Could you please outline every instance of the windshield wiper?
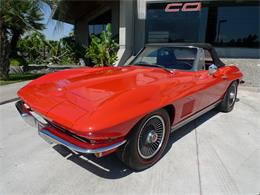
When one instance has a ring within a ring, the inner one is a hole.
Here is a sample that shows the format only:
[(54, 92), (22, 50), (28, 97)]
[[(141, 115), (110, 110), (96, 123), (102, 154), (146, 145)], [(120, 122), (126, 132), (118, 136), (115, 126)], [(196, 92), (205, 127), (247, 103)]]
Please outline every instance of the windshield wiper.
[(161, 68), (169, 72), (170, 72), (168, 69), (161, 65), (155, 64), (151, 64), (139, 63), (135, 63), (137, 64), (132, 64), (138, 66), (143, 66), (156, 67)]

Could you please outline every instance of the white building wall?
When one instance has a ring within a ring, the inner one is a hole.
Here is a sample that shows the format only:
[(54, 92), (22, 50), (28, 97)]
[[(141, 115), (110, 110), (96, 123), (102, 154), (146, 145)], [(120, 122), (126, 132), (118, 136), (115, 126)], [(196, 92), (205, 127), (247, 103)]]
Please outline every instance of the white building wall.
[(135, 1), (124, 0), (120, 0), (120, 10), (119, 29), (119, 45), (120, 47), (118, 53), (118, 60), (115, 65), (120, 65), (124, 64), (127, 60), (133, 53), (133, 45), (135, 44), (134, 39), (134, 5)]
[(146, 15), (146, 0), (138, 0), (134, 5), (134, 41), (133, 54), (135, 55), (138, 51), (144, 47), (145, 41), (145, 31), (146, 21), (144, 16)]

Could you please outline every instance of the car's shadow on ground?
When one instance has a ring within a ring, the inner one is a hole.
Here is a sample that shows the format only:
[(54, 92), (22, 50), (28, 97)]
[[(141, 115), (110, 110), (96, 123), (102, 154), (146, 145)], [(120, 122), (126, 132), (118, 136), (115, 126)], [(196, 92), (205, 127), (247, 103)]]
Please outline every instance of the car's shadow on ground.
[(61, 145), (55, 145), (53, 148), (66, 158), (66, 159), (71, 161), (94, 174), (104, 178), (111, 179), (115, 179), (124, 177), (132, 173), (133, 171), (127, 167), (120, 161), (117, 158), (115, 154), (111, 154), (107, 156), (101, 157), (103, 158), (98, 158), (91, 154), (78, 154), (71, 151), (65, 147)]
[(214, 109), (210, 111), (201, 116), (182, 127), (172, 133), (171, 133), (168, 145), (166, 149), (166, 154), (172, 148), (173, 144), (182, 138), (186, 135), (190, 133), (198, 127), (209, 120), (209, 119), (213, 117), (220, 112), (215, 109)]
[[(53, 148), (65, 158), (71, 161), (80, 166), (86, 170), (91, 172), (94, 174), (103, 178), (112, 179), (118, 179), (127, 176), (135, 171), (126, 166), (120, 161), (117, 158), (115, 154), (112, 154), (101, 158), (97, 158), (93, 155), (79, 154), (73, 152), (61, 145), (55, 145)], [(189, 123), (171, 134), (167, 148), (165, 154), (170, 150), (174, 143), (188, 134), (205, 122), (216, 115), (218, 113), (215, 109), (211, 111), (194, 120)]]

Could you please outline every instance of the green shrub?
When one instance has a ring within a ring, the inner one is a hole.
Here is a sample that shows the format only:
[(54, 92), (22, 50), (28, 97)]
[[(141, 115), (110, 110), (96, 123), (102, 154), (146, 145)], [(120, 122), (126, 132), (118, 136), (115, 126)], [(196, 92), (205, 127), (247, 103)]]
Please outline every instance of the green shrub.
[(86, 58), (89, 58), (95, 66), (109, 66), (113, 65), (116, 61), (117, 59), (117, 55), (118, 45), (112, 38), (111, 27), (109, 23), (106, 27), (106, 31), (103, 31), (100, 36), (101, 37), (98, 37), (94, 35), (91, 36), (90, 44), (87, 49), (86, 52)]
[(46, 42), (44, 35), (39, 32), (35, 31), (19, 40), (18, 45), (18, 50), (28, 62), (29, 63), (36, 64), (40, 64), (45, 62), (45, 50), (47, 50), (47, 48), (45, 48), (45, 40)]
[[(78, 64), (80, 58), (84, 58), (86, 48), (76, 42), (74, 36), (72, 35), (63, 38), (57, 41), (51, 40), (46, 40), (43, 34), (39, 32), (33, 32), (19, 40), (18, 44), (18, 48), (19, 52), (29, 63), (36, 64), (48, 63), (57, 64)], [(14, 64), (18, 64), (15, 61)]]
[(21, 65), (19, 61), (16, 59), (10, 59), (10, 66), (20, 66)]
[(26, 66), (27, 64), (26, 60), (25, 59), (21, 57), (16, 57), (18, 58), (11, 58), (10, 61), (10, 66)]

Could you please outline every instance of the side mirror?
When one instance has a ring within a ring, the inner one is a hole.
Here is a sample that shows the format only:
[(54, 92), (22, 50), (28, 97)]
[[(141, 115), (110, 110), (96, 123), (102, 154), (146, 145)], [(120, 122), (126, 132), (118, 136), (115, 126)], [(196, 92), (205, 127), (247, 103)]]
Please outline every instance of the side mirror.
[(208, 74), (211, 75), (212, 75), (217, 71), (218, 67), (214, 64), (213, 64), (209, 66), (208, 70)]

